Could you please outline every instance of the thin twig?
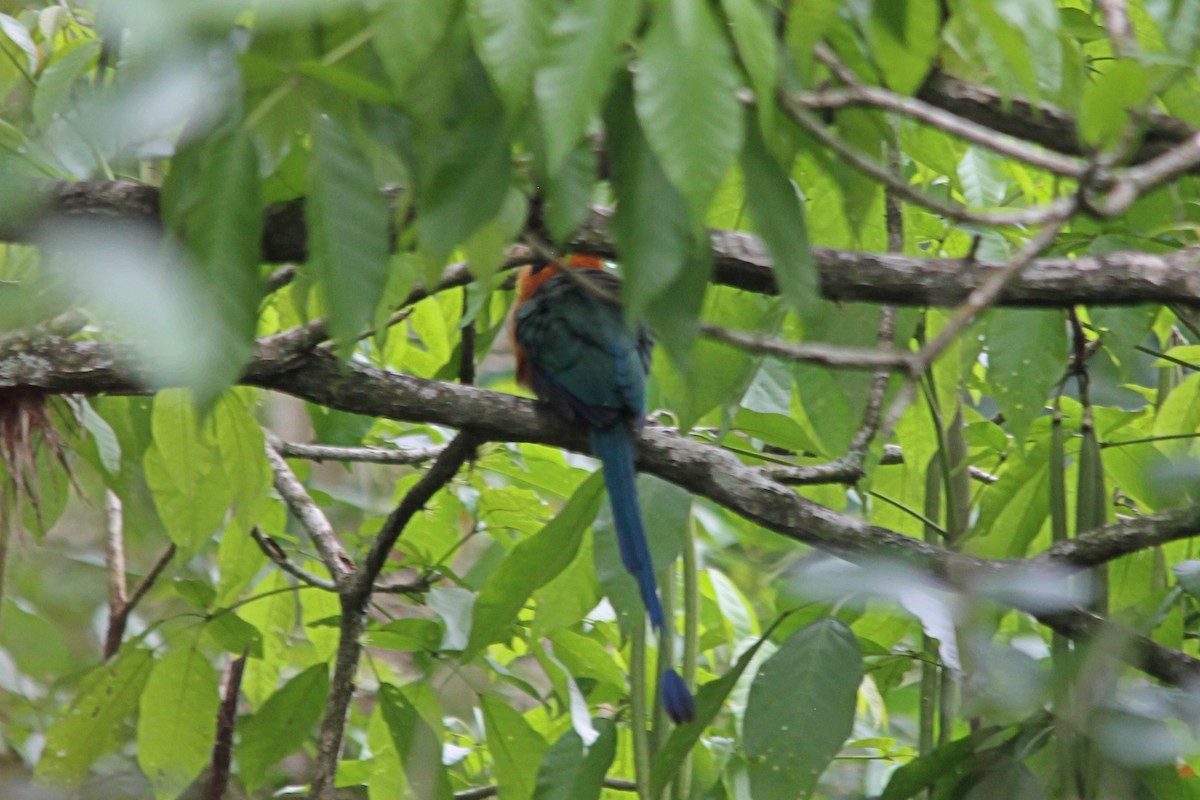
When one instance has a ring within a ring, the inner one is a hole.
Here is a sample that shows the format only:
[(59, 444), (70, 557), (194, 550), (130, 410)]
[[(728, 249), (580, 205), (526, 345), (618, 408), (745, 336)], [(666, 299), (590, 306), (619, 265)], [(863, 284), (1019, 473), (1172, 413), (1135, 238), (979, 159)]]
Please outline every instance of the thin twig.
[(305, 584), (328, 592), (337, 592), (338, 588), (333, 581), (322, 578), (307, 571), (297, 565), (290, 560), (280, 546), (257, 526), (253, 526), (250, 533), (262, 552), (284, 571), (296, 578)]
[(733, 331), (708, 323), (702, 323), (700, 330), (703, 336), (753, 353), (773, 356), (786, 360), (818, 364), (837, 368), (899, 371), (910, 373), (916, 367), (911, 353), (896, 351), (884, 346), (874, 349), (846, 347), (820, 342), (791, 343), (764, 336)]
[(159, 557), (126, 600), (119, 607), (113, 606), (110, 610), (110, 617), (103, 650), (103, 658), (106, 662), (113, 657), (120, 648), (129, 617), (166, 568), (176, 552), (176, 547), (172, 542)]
[(1061, 198), (1043, 207), (1022, 210), (972, 211), (958, 204), (945, 202), (913, 187), (873, 159), (850, 146), (828, 132), (822, 123), (818, 120), (792, 96), (781, 92), (779, 96), (781, 106), (787, 115), (811, 136), (833, 151), (859, 171), (882, 184), (907, 200), (958, 222), (969, 222), (991, 226), (1026, 225), (1039, 225), (1058, 218), (1069, 208), (1073, 209), (1073, 199)]
[[(262, 551), (273, 563), (305, 584), (321, 590), (336, 593), (340, 590), (332, 581), (313, 574), (294, 563), (273, 538), (263, 532), (257, 525), (251, 529), (251, 535)], [(420, 594), (429, 590), (430, 580), (423, 577), (421, 579), (407, 583), (385, 584), (376, 584), (372, 589), (372, 593), (399, 594)]]
[(306, 444), (283, 441), (272, 433), (268, 433), (268, 439), (273, 449), (286, 458), (297, 458), (320, 462), (326, 461), (367, 463), (389, 465), (411, 465), (420, 464), (434, 459), (445, 449), (445, 445), (440, 445), (418, 448), (396, 449), (388, 449), (376, 447), (344, 447), (315, 444)]
[(835, 53), (827, 45), (818, 44), (814, 50), (816, 57), (825, 63), (847, 87), (813, 92), (802, 92), (794, 95), (794, 100), (806, 108), (815, 111), (865, 105), (901, 114), (973, 143), (1053, 173), (1077, 179), (1085, 174), (1088, 165), (1083, 160), (1026, 144), (1018, 139), (1000, 134), (993, 129), (916, 98), (898, 95), (881, 87), (866, 85), (838, 59)]
[(1104, 203), (1095, 209), (1103, 216), (1114, 217), (1123, 213), (1146, 191), (1184, 174), (1200, 164), (1200, 131), (1159, 156), (1138, 166), (1127, 169), (1117, 177)]
[(212, 751), (210, 774), (202, 796), (202, 800), (222, 800), (226, 795), (228, 788), (239, 692), (248, 653), (244, 651), (227, 665), (222, 683), (222, 696), (218, 714), (216, 735)]
[(327, 518), (297, 478), (281, 455), (268, 443), (265, 448), (270, 465), (274, 474), (274, 485), (292, 513), (311, 539), (323, 564), (329, 572), (335, 585), (340, 589), (348, 586), (354, 571), (353, 564)]
[(442, 487), (452, 480), (464, 463), (471, 458), (482, 440), (467, 429), (463, 429), (446, 447), (423, 476), (406, 494), (385, 522), (375, 539), (359, 573), (356, 591), (362, 593), (364, 602), (369, 593), (370, 588), (382, 570), (388, 556), (408, 523)]
[(1129, 15), (1124, 0), (1095, 0), (1096, 5), (1102, 13), (1104, 24), (1115, 53), (1119, 56), (1130, 56), (1136, 54), (1137, 48)]

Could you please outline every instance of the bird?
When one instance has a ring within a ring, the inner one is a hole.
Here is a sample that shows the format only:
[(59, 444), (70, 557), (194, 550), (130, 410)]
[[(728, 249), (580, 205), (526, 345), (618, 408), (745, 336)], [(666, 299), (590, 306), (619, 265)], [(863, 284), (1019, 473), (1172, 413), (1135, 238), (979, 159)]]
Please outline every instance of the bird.
[[(559, 261), (524, 266), (519, 273), (511, 328), (518, 381), (567, 422), (586, 426), (593, 454), (600, 460), (615, 525), (622, 562), (637, 584), (645, 609), (655, 630), (660, 632), (665, 624), (638, 499), (636, 483), (636, 434), (644, 426), (647, 378), (653, 344), (645, 325), (629, 326), (618, 299), (620, 282), (598, 257), (576, 253), (566, 259), (567, 274)], [(668, 666), (661, 675), (659, 689), (664, 709), (675, 724), (693, 721), (695, 701), (681, 676)]]

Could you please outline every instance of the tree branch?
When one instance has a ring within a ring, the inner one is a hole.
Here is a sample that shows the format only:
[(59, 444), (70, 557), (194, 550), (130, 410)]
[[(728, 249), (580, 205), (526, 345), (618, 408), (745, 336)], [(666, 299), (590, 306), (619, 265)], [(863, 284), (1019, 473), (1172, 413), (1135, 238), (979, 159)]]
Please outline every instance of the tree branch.
[(349, 586), (354, 572), (353, 564), (328, 520), (296, 477), (282, 456), (268, 443), (265, 448), (274, 476), (274, 485), (297, 520), (309, 535), (325, 567), (332, 577), (334, 585), (340, 590)]
[[(996, 300), (997, 305), (1066, 307), (1072, 305), (1170, 303), (1200, 307), (1200, 251), (1189, 249), (1162, 255), (1131, 251), (1075, 258), (1036, 258), (1020, 276), (1007, 284)], [(823, 297), (842, 302), (858, 301), (921, 306), (957, 306), (993, 272), (1004, 268), (1004, 262), (977, 261), (958, 258), (918, 258), (893, 254), (868, 253), (816, 247), (812, 249)], [(157, 210), (158, 188), (125, 182), (54, 182), (44, 189), (54, 213), (120, 222), (144, 221)], [(715, 261), (714, 282), (752, 292), (778, 294), (770, 257), (759, 237), (744, 232), (712, 230), (709, 235)], [(1137, 193), (1194, 164), (1191, 144), (1148, 171), (1128, 170), (1109, 198), (1108, 213), (1117, 209), (1129, 192)], [(298, 254), (298, 244), (287, 237), (306, 238), (303, 220), (267, 210), (265, 262), (276, 263)], [(607, 231), (611, 210), (597, 205), (568, 245), (573, 248), (611, 258), (618, 255)], [(465, 262), (449, 266), (434, 289), (416, 288), (401, 305), (409, 305), (436, 292), (469, 284), (473, 278)], [(0, 241), (31, 241), (37, 216), (0, 227)], [(510, 246), (502, 268), (513, 268), (535, 257), (526, 245)], [(15, 345), (6, 336), (0, 351), (21, 346), (21, 336)], [(314, 343), (325, 339), (324, 330), (309, 332)], [(1174, 146), (1189, 139), (1185, 136), (1171, 141)], [(1164, 147), (1155, 152), (1159, 156), (1172, 148)]]
[[(1038, 144), (1048, 149), (1071, 155), (1087, 155), (1080, 146), (1075, 117), (1059, 107), (1004, 95), (993, 89), (973, 84), (942, 72), (934, 72), (917, 94), (920, 99), (998, 132)], [(1130, 156), (1133, 164), (1150, 160), (1195, 134), (1196, 130), (1180, 119), (1152, 110), (1145, 118), (1146, 131), (1139, 148)]]

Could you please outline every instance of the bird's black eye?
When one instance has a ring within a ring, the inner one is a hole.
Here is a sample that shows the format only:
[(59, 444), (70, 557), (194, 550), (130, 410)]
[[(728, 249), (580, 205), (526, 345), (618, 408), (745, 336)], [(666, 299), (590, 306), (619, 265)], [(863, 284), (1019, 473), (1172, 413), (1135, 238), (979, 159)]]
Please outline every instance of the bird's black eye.
[(548, 261), (533, 263), (531, 273), (535, 275), (544, 269), (553, 265)]

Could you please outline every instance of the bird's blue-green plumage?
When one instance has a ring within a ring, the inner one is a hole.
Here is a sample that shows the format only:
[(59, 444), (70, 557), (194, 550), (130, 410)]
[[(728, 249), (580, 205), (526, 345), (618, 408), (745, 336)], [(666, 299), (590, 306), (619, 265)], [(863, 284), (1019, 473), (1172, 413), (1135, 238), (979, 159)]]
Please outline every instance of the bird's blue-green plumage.
[[(514, 336), (528, 363), (534, 392), (561, 416), (587, 424), (592, 450), (602, 465), (624, 566), (633, 575), (653, 626), (660, 630), (665, 622), (640, 511), (636, 485), (636, 431), (643, 427), (646, 399), (646, 376), (649, 368), (651, 343), (645, 328), (630, 328), (619, 305), (611, 301), (620, 291), (617, 278), (600, 270), (589, 269), (551, 277), (515, 312)], [(691, 720), (694, 702), (682, 679), (670, 669), (663, 676), (661, 691), (666, 711), (677, 722)], [(599, 292), (590, 291), (579, 282), (586, 281)]]

